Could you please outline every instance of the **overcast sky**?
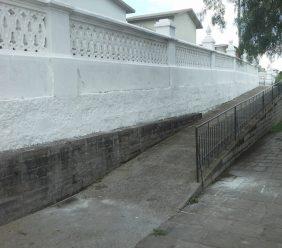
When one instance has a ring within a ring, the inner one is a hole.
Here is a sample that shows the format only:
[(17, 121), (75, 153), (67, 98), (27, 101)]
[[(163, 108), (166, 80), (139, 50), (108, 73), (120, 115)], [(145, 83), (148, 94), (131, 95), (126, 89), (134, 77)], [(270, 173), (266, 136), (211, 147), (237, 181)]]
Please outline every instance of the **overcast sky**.
[[(137, 15), (142, 14), (165, 11), (187, 8), (193, 8), (196, 13), (198, 13), (203, 9), (204, 5), (202, 0), (124, 0), (135, 9)], [(205, 36), (207, 27), (210, 26), (212, 30), (212, 34), (217, 44), (228, 44), (232, 39), (234, 45), (238, 45), (237, 29), (234, 23), (235, 17), (236, 15), (233, 4), (226, 2), (226, 17), (227, 27), (222, 31), (218, 28), (211, 25), (211, 13), (208, 13), (203, 22), (203, 29), (197, 31), (197, 44), (200, 44)], [(272, 67), (277, 69), (282, 70), (282, 57), (272, 63)], [(268, 59), (264, 57), (260, 63), (263, 67), (267, 67), (271, 63)]]

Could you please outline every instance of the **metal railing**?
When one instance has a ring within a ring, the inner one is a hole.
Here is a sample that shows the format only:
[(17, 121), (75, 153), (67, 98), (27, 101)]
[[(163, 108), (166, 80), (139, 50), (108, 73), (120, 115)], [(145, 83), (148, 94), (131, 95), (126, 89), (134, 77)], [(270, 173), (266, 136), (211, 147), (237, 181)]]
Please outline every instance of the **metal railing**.
[(212, 162), (219, 158), (220, 155), (230, 146), (236, 142), (238, 135), (240, 135), (245, 127), (249, 124), (252, 119), (260, 114), (263, 114), (267, 106), (269, 106), (282, 92), (282, 88), (280, 84), (275, 86), (271, 87), (225, 111), (196, 127), (196, 152), (197, 174), (197, 181), (203, 180), (203, 175), (210, 166)]

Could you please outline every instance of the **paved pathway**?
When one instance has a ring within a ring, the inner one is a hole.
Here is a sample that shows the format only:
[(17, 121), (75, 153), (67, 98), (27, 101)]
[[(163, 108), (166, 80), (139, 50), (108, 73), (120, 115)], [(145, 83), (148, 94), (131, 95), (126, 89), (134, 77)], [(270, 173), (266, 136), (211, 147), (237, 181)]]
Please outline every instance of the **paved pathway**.
[(139, 243), (136, 248), (223, 248), (277, 248), (282, 248), (282, 132), (267, 136), (237, 162), (221, 179), (207, 189), (199, 199), (198, 203), (186, 207), (179, 213), (160, 226), (160, 230), (163, 231), (164, 236), (157, 236), (151, 235)]
[[(0, 227), (0, 248), (65, 248), (129, 248), (133, 247), (156, 228), (179, 210), (199, 186), (195, 181), (195, 153), (194, 128), (188, 127), (128, 162), (108, 175), (99, 183), (95, 184), (69, 200), (38, 212), (4, 226)], [(222, 105), (205, 115), (205, 119), (253, 95), (263, 88), (258, 88), (226, 104)]]

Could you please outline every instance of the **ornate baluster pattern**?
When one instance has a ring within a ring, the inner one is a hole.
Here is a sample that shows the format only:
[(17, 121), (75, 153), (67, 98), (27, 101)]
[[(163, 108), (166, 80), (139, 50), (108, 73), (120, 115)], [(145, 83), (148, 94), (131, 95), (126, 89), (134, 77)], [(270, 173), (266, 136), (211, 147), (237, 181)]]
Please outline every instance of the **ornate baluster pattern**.
[(210, 52), (203, 49), (197, 48), (188, 45), (186, 46), (176, 46), (176, 63), (178, 66), (191, 67), (197, 67), (210, 68), (211, 66), (211, 54)]
[(46, 14), (41, 12), (12, 5), (8, 4), (0, 3), (0, 49), (17, 50), (30, 51), (34, 52), (38, 52), (46, 49), (47, 42), (46, 31)]
[(84, 23), (79, 21), (71, 20), (71, 32), (72, 54), (75, 56), (80, 56), (104, 60), (115, 60), (119, 61), (140, 63), (161, 64), (167, 64), (168, 59), (167, 56), (167, 46), (165, 42), (153, 40), (136, 36), (133, 34), (125, 33), (91, 24)]
[(215, 56), (215, 66), (216, 68), (233, 69), (234, 65), (233, 58), (230, 57), (225, 55), (216, 53)]

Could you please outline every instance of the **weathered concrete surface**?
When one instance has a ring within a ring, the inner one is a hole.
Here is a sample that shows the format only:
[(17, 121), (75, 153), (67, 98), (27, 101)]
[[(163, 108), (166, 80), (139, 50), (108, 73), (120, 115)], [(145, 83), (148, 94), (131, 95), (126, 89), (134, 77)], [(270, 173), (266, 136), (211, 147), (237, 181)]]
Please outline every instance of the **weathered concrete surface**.
[(247, 152), (225, 175), (213, 185), (208, 188), (199, 199), (199, 203), (188, 206), (159, 227), (168, 233), (164, 236), (157, 236), (151, 235), (139, 243), (135, 248), (166, 248), (170, 247), (187, 248), (206, 248), (210, 247), (219, 248), (239, 248), (243, 247), (266, 248), (271, 248), (282, 247), (282, 137), (282, 133), (278, 133), (269, 135), (259, 142), (252, 150)]
[[(94, 185), (67, 201), (16, 221), (4, 226), (0, 227), (0, 248), (22, 248), (26, 247), (51, 248), (73, 247), (78, 248), (111, 248), (109, 247), (120, 248), (134, 247), (138, 242), (171, 216), (184, 204), (200, 185), (195, 183), (195, 155), (194, 128), (187, 128), (135, 158), (111, 173), (99, 183)], [(206, 118), (252, 95), (262, 89), (257, 89), (223, 106), (219, 106), (216, 111), (207, 114)], [(180, 241), (179, 248), (182, 245)]]
[(194, 183), (195, 179), (194, 150), (185, 144), (194, 137), (184, 131), (178, 134), (147, 151), (106, 176), (100, 183), (96, 184), (79, 194), (72, 200), (44, 210), (11, 223), (0, 228), (0, 238), (1, 248), (20, 247), (30, 247), (30, 243), (35, 247), (45, 248), (53, 247), (96, 247), (101, 248), (118, 247), (122, 248), (133, 247), (141, 239), (150, 233), (152, 229), (158, 226), (176, 212), (179, 208), (183, 206), (188, 197), (196, 190), (198, 184)]
[(89, 186), (98, 181), (110, 172), (154, 145), (171, 136), (183, 128), (193, 124), (203, 116), (200, 114), (190, 114), (192, 115), (179, 116), (174, 118), (166, 119), (113, 131), (108, 133), (96, 133), (70, 140), (63, 140), (55, 142), (22, 149), (4, 152), (0, 152), (0, 226), (45, 208), (74, 195)]

